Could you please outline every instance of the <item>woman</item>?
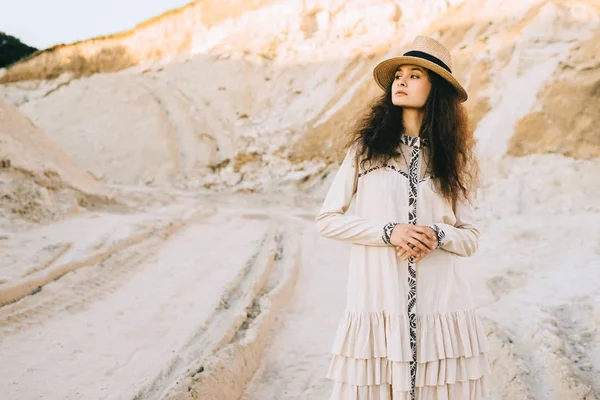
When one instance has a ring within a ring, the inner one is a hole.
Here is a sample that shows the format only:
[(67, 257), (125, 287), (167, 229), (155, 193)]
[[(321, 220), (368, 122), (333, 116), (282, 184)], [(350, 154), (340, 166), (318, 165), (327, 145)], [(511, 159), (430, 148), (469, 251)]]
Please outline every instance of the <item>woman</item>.
[[(452, 75), (450, 53), (442, 44), (430, 37), (418, 36), (404, 55), (383, 61), (373, 70), (375, 81), (386, 92), (372, 107), (351, 138), (346, 155), (335, 177), (316, 220), (317, 228), (322, 236), (352, 243), (345, 312), (340, 321), (333, 346), (333, 356), (326, 376), (334, 381), (331, 399), (393, 400), (478, 400), (488, 395), (490, 367), (487, 359), (488, 343), (482, 324), (475, 310), (468, 279), (461, 265), (461, 258), (473, 255), (478, 247), (479, 230), (476, 224), (472, 202), (478, 179), (478, 166), (473, 151), (474, 141), (462, 103), (468, 98), (465, 90)], [(356, 216), (344, 215), (354, 195), (356, 195)]]

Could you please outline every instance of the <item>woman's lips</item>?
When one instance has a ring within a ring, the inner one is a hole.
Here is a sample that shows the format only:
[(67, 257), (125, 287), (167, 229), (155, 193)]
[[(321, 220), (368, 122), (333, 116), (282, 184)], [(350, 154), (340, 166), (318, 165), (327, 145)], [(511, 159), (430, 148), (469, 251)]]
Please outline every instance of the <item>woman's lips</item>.
[(402, 91), (398, 91), (394, 93), (397, 95), (407, 95), (407, 93)]

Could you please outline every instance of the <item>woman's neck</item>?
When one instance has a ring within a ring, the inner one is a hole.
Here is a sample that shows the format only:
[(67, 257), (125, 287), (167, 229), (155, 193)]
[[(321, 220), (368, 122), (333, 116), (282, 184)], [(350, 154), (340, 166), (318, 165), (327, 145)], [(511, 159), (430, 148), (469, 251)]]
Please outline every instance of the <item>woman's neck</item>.
[(407, 108), (403, 108), (403, 123), (405, 131), (404, 133), (409, 136), (414, 136), (416, 137), (420, 136), (420, 129), (423, 121), (424, 113), (423, 109)]

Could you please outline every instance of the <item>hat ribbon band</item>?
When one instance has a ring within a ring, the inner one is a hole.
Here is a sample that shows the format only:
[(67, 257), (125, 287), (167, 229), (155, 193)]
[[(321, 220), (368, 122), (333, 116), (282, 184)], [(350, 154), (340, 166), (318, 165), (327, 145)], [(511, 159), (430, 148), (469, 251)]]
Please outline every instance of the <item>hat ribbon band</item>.
[(436, 57), (430, 54), (421, 51), (413, 50), (414, 51), (409, 51), (403, 54), (403, 56), (411, 56), (425, 59), (443, 68), (449, 72), (452, 73), (450, 68), (442, 61)]

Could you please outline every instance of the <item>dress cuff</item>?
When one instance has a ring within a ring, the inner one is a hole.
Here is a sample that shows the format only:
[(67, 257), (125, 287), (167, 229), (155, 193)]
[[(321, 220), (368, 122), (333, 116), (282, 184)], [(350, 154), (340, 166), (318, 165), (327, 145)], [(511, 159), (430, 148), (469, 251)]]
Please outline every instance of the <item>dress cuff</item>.
[(389, 245), (391, 245), (391, 234), (394, 228), (398, 223), (394, 223), (390, 222), (385, 225), (383, 229), (383, 233), (382, 238), (385, 243)]
[(432, 225), (428, 225), (436, 232), (437, 240), (437, 248), (441, 247), (443, 244), (443, 240), (445, 236), (445, 234), (443, 230), (437, 225), (435, 224), (430, 224)]

